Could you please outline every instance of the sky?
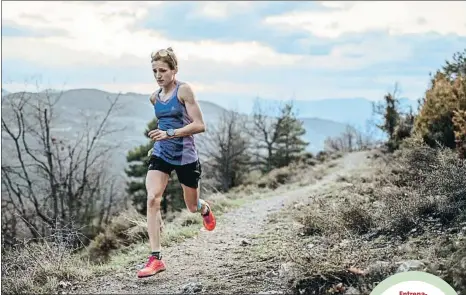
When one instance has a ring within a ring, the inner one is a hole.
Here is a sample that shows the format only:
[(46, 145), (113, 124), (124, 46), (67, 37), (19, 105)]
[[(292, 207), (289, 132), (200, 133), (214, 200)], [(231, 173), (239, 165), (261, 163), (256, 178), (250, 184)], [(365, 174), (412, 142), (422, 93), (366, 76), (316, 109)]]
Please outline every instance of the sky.
[(179, 58), (178, 80), (190, 83), (199, 99), (217, 101), (228, 98), (239, 102), (256, 97), (283, 100), (291, 99), (308, 100), (363, 97), (372, 100), (380, 99), (398, 82), (402, 96), (414, 99), (423, 96), (429, 81), (429, 73), (434, 72), (456, 53), (466, 48), (466, 2), (459, 1), (323, 2), (319, 1), (283, 2), (276, 1), (238, 2), (139, 2), (129, 1), (108, 2), (2, 1), (2, 87), (9, 91), (48, 89), (94, 88), (114, 92), (152, 93), (158, 88), (151, 72), (150, 55), (152, 51), (171, 46)]

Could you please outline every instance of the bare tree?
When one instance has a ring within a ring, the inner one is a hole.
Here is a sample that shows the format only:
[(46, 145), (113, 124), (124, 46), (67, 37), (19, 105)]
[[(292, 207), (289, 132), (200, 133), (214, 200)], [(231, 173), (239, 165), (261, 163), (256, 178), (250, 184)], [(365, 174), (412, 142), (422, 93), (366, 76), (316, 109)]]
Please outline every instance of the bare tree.
[(355, 151), (364, 150), (372, 147), (375, 143), (372, 137), (372, 134), (368, 131), (364, 132), (351, 125), (347, 125), (346, 130), (339, 136), (333, 137), (329, 137), (324, 141), (325, 150), (332, 152), (351, 152)]
[(220, 185), (221, 191), (227, 191), (231, 188), (240, 184), (251, 168), (250, 163), (250, 153), (249, 155), (250, 142), (246, 132), (245, 134), (246, 123), (240, 114), (234, 111), (224, 111), (221, 116), (218, 124), (208, 127), (209, 131), (205, 134), (204, 141), (204, 147), (200, 153), (208, 159), (204, 163), (209, 169), (213, 177)]
[(54, 111), (61, 94), (39, 93), (33, 94), (24, 92), (9, 95), (2, 98), (3, 115), (1, 120), (2, 124), (2, 138), (6, 146), (2, 153), (2, 215), (6, 214), (4, 221), (9, 224), (9, 238), (20, 236), (17, 227), (20, 223), (30, 231), (22, 235), (35, 237), (49, 235), (61, 239), (57, 233), (69, 227), (84, 233), (91, 233), (94, 228), (107, 221), (112, 207), (113, 187), (115, 180), (111, 178), (105, 169), (108, 153), (113, 147), (101, 142), (105, 136), (115, 131), (106, 129), (106, 124), (118, 101), (118, 96), (109, 102), (109, 107), (97, 125), (91, 125), (87, 119), (82, 134), (64, 134), (54, 125), (56, 117)]

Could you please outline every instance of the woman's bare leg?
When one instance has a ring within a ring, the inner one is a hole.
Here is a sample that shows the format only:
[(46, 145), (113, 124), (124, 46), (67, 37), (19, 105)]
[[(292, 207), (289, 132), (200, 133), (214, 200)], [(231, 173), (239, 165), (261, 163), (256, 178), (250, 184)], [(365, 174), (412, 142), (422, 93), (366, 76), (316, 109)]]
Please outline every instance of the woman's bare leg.
[(149, 170), (147, 174), (146, 180), (147, 198), (147, 222), (150, 245), (152, 252), (160, 252), (161, 248), (161, 244), (160, 237), (162, 221), (160, 207), (163, 194), (169, 179), (169, 175), (163, 172), (156, 170)]
[[(200, 194), (200, 186), (196, 188), (189, 187), (183, 184), (181, 184), (183, 191), (184, 200), (187, 208), (190, 212), (194, 213), (199, 211), (201, 214), (205, 213), (206, 209), (206, 202), (203, 200), (199, 198)], [(201, 208), (198, 207), (199, 203), (201, 206)]]
[(200, 194), (200, 185), (198, 188), (194, 188), (181, 184), (182, 185), (185, 203), (189, 211), (193, 213), (200, 212), (203, 218), (204, 222), (204, 226), (207, 230), (211, 231), (215, 228), (216, 224), (216, 220), (210, 208), (209, 204), (205, 201), (199, 198)]
[(163, 172), (156, 170), (149, 170), (146, 177), (147, 201), (147, 222), (150, 245), (152, 252), (148, 262), (145, 267), (138, 271), (138, 277), (140, 278), (149, 277), (165, 270), (165, 264), (161, 259), (160, 250), (161, 252), (161, 244), (160, 237), (162, 220), (161, 215), (160, 208), (162, 196), (168, 182), (169, 175)]

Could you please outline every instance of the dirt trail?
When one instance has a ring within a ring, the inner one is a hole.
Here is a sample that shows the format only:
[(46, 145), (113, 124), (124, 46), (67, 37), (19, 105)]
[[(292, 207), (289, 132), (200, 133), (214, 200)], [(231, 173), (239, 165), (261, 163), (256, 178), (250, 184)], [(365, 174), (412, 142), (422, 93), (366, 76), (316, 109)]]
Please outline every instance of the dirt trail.
[[(259, 260), (256, 256), (248, 255), (248, 246), (254, 243), (254, 235), (261, 233), (269, 215), (278, 211), (288, 204), (298, 201), (309, 199), (310, 194), (316, 194), (323, 188), (334, 181), (341, 175), (349, 175), (352, 170), (360, 168), (368, 162), (367, 152), (360, 152), (347, 155), (339, 159), (335, 160), (336, 166), (332, 167), (322, 179), (313, 184), (285, 193), (248, 203), (242, 207), (225, 214), (213, 232), (201, 231), (198, 236), (168, 248), (164, 248), (162, 253), (167, 266), (167, 270), (151, 278), (141, 280), (136, 277), (136, 265), (130, 265), (118, 273), (114, 273), (87, 283), (87, 287), (75, 290), (80, 293), (132, 293), (137, 294), (209, 293), (229, 293), (234, 292), (245, 293), (286, 292), (286, 282), (274, 275), (269, 274), (279, 272), (280, 265), (272, 260), (265, 259)], [(142, 264), (147, 257), (141, 257)]]

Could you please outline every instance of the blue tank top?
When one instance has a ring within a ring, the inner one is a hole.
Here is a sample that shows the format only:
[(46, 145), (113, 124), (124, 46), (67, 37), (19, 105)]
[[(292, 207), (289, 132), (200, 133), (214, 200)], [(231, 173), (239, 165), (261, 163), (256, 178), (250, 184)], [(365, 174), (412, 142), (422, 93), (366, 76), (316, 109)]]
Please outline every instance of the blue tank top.
[[(155, 115), (158, 120), (158, 129), (166, 131), (168, 129), (178, 129), (191, 123), (192, 121), (188, 114), (185, 106), (178, 98), (178, 89), (182, 82), (176, 81), (176, 87), (171, 97), (165, 101), (161, 101), (159, 97), (161, 89), (155, 94), (154, 107)], [(192, 163), (198, 160), (198, 155), (193, 136), (171, 138), (155, 142), (152, 154), (173, 165), (183, 165)]]

